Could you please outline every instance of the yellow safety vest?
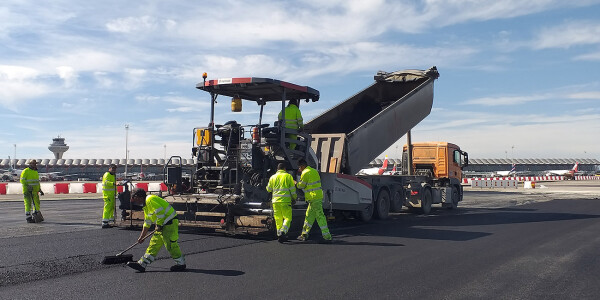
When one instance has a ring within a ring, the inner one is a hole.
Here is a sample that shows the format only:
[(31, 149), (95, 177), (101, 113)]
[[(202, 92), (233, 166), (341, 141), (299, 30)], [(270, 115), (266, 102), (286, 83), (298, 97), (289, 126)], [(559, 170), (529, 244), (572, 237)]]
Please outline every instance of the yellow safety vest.
[(103, 196), (108, 198), (115, 197), (116, 191), (116, 180), (115, 175), (110, 174), (110, 172), (106, 172), (103, 176), (102, 181), (102, 190)]
[[(303, 119), (300, 111), (298, 107), (297, 106), (292, 104), (293, 105), (288, 105), (285, 109), (285, 128), (292, 129), (299, 129), (303, 127)], [(282, 114), (280, 111), (278, 118), (279, 121), (283, 120), (282, 119)]]
[(154, 223), (160, 226), (162, 226), (177, 216), (176, 212), (172, 206), (168, 202), (161, 198), (155, 195), (147, 195), (143, 209), (145, 218), (144, 222), (143, 227), (148, 228)]
[(21, 185), (22, 183), (23, 192), (31, 191), (35, 193), (39, 192), (40, 190), (40, 184), (38, 171), (28, 168), (27, 168), (22, 171), (20, 179)]
[(305, 201), (322, 200), (323, 198), (323, 192), (321, 187), (321, 183), (320, 176), (317, 170), (309, 166), (308, 166), (302, 171), (301, 178), (297, 185), (299, 189), (304, 189)]
[(296, 199), (297, 197), (296, 190), (292, 176), (284, 170), (278, 170), (275, 174), (270, 177), (266, 190), (272, 194), (272, 202), (275, 203), (281, 202), (286, 203), (291, 203), (292, 199)]

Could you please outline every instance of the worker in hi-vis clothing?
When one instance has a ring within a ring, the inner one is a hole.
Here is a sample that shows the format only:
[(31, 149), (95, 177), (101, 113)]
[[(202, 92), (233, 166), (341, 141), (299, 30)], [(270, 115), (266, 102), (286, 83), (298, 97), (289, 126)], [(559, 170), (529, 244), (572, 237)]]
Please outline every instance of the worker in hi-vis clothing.
[(136, 262), (127, 262), (128, 266), (140, 272), (144, 272), (147, 265), (153, 262), (163, 245), (167, 250), (175, 261), (175, 265), (171, 266), (170, 271), (182, 271), (186, 269), (185, 259), (180, 249), (178, 242), (179, 237), (178, 230), (179, 224), (176, 212), (172, 206), (165, 200), (155, 195), (146, 195), (146, 190), (139, 188), (135, 188), (132, 192), (131, 202), (139, 205), (143, 205), (143, 209), (145, 218), (142, 231), (138, 239), (138, 243), (142, 243), (145, 239), (151, 225), (156, 223), (156, 230), (151, 239), (145, 254)]
[[(289, 100), (288, 104), (285, 109), (285, 115), (284, 128), (291, 129), (301, 131), (303, 127), (303, 119), (300, 111), (298, 107), (298, 100), (293, 99)], [(298, 136), (295, 134), (286, 134), (286, 138), (296, 140)], [(289, 145), (289, 149), (296, 149), (296, 144), (291, 142)], [(282, 112), (280, 112), (278, 118), (279, 121), (282, 122)]]
[(298, 189), (303, 189), (305, 199), (308, 204), (305, 220), (301, 234), (297, 239), (301, 241), (306, 241), (313, 224), (316, 219), (321, 230), (322, 236), (325, 242), (332, 242), (332, 237), (328, 227), (326, 218), (324, 214), (322, 205), (323, 201), (323, 192), (321, 186), (320, 176), (317, 170), (307, 165), (307, 161), (301, 158), (298, 162), (299, 170), (301, 173), (300, 180), (297, 184)]
[[(40, 211), (40, 201), (39, 194), (44, 195), (43, 191), (41, 191), (38, 171), (37, 166), (37, 161), (33, 159), (29, 161), (29, 166), (22, 171), (20, 178), (21, 183), (24, 197), (26, 220), (29, 223), (33, 223), (35, 222), (32, 216), (32, 212)], [(43, 217), (41, 220), (43, 221)]]
[(115, 215), (114, 217), (115, 210), (115, 201), (117, 191), (116, 176), (115, 176), (117, 168), (115, 164), (111, 164), (107, 172), (103, 175), (102, 182), (102, 192), (104, 203), (102, 221), (102, 228), (110, 228), (109, 221), (115, 222)]
[(270, 177), (266, 190), (270, 193), (272, 193), (272, 197), (273, 213), (276, 225), (278, 240), (281, 243), (287, 241), (287, 235), (292, 219), (292, 200), (296, 200), (297, 196), (293, 176), (286, 172), (285, 164), (279, 163), (277, 167), (278, 171)]

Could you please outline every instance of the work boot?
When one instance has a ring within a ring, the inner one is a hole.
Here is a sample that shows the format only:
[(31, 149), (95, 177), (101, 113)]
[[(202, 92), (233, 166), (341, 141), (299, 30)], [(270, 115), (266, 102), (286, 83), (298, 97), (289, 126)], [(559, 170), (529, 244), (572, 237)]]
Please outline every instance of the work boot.
[(301, 235), (297, 237), (297, 240), (302, 242), (306, 242), (308, 240), (308, 236), (303, 234), (301, 234)]
[(28, 216), (26, 219), (27, 223), (35, 223), (35, 222), (31, 216)]
[(145, 272), (145, 267), (140, 264), (141, 263), (135, 262), (127, 262), (127, 266), (136, 270), (139, 272)]
[(186, 265), (185, 264), (181, 265), (177, 264), (175, 265), (174, 265), (170, 267), (170, 271), (174, 272), (178, 272), (183, 271), (186, 269)]
[(280, 235), (278, 238), (278, 242), (281, 243), (287, 242), (288, 240), (287, 236), (285, 235)]
[(102, 225), (102, 229), (111, 228), (112, 226), (111, 225), (107, 223), (103, 223)]

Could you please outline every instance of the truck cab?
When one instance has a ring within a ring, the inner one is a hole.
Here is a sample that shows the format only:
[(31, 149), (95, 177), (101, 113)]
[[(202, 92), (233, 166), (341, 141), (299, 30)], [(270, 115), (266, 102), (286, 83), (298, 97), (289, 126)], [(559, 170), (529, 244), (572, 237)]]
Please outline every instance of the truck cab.
[[(436, 178), (453, 178), (460, 181), (462, 178), (462, 169), (468, 165), (468, 153), (462, 151), (458, 145), (446, 142), (419, 142), (411, 144), (412, 152), (412, 166), (413, 174), (429, 176)], [(402, 170), (403, 174), (408, 174), (408, 145), (403, 145)]]

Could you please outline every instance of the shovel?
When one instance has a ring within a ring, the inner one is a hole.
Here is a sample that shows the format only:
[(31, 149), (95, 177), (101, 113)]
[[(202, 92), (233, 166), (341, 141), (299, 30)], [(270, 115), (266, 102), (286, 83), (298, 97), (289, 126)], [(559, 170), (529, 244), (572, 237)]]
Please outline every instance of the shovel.
[[(117, 264), (127, 263), (128, 262), (133, 261), (133, 255), (131, 254), (123, 254), (134, 247), (140, 243), (136, 242), (121, 252), (113, 256), (105, 256), (101, 263), (106, 265)], [(144, 238), (144, 240), (155, 233), (156, 231), (157, 230), (153, 230), (153, 231), (147, 234)]]

